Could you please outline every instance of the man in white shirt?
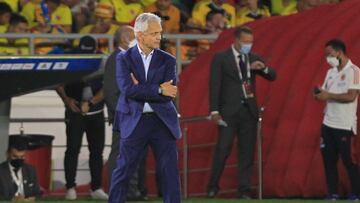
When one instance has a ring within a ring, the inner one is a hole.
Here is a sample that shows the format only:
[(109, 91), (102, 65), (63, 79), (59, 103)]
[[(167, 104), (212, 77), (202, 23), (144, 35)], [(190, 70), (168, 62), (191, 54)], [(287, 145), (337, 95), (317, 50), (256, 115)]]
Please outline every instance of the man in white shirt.
[(339, 154), (345, 166), (351, 183), (352, 193), (348, 197), (349, 200), (358, 200), (360, 193), (360, 177), (357, 165), (353, 163), (351, 156), (351, 140), (353, 135), (356, 134), (357, 118), (356, 114), (357, 110), (358, 96), (360, 88), (360, 69), (350, 61), (346, 54), (346, 45), (340, 40), (334, 39), (327, 42), (325, 46), (325, 53), (328, 64), (332, 67), (328, 71), (323, 86), (319, 91), (315, 93), (315, 98), (322, 101), (326, 101), (326, 108), (324, 112), (324, 118), (322, 127), (321, 148), (324, 164), (327, 183), (328, 194), (327, 199), (336, 200), (339, 198), (338, 191), (338, 176), (337, 163)]
[(40, 196), (40, 189), (38, 183), (35, 169), (29, 165), (24, 162), (26, 151), (27, 144), (25, 138), (22, 136), (9, 136), (9, 146), (7, 152), (7, 161), (0, 164), (0, 201), (35, 201), (36, 197)]

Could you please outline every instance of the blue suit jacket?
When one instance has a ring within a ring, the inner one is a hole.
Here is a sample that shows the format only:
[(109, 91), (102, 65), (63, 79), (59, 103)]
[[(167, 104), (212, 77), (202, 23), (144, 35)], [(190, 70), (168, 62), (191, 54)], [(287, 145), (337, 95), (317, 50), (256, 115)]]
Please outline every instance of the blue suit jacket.
[[(171, 132), (174, 137), (178, 139), (181, 137), (181, 134), (177, 112), (171, 97), (164, 96), (159, 94), (159, 86), (164, 82), (172, 80), (174, 85), (176, 85), (177, 78), (176, 71), (176, 59), (169, 54), (159, 49), (155, 49), (151, 60), (146, 81), (145, 74), (145, 69), (139, 52), (136, 45), (125, 52), (122, 52), (117, 55), (116, 64), (116, 76), (118, 85), (121, 92), (117, 105), (115, 115), (113, 129), (121, 132), (121, 137), (125, 138), (129, 137), (135, 128), (140, 118), (143, 111), (144, 103), (148, 102), (150, 106)], [(134, 85), (130, 75), (132, 72), (139, 82), (139, 85)]]

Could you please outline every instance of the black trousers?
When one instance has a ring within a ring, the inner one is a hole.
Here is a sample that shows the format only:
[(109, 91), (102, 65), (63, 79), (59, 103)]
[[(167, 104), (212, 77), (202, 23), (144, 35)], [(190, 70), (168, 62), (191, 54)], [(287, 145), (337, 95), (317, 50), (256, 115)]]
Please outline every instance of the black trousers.
[(351, 156), (351, 141), (353, 133), (352, 131), (332, 128), (322, 124), (322, 136), (321, 149), (325, 170), (327, 184), (328, 194), (338, 194), (338, 182), (339, 178), (337, 166), (339, 155), (341, 156), (342, 161), (346, 168), (351, 185), (353, 194), (360, 195), (360, 181), (359, 170), (357, 165), (353, 163)]
[[(136, 199), (140, 197), (145, 197), (147, 194), (146, 181), (146, 161), (148, 150), (146, 150), (146, 151), (141, 159), (137, 168), (134, 173), (129, 182), (128, 196), (128, 200)], [(109, 189), (111, 184), (112, 174), (113, 171), (116, 167), (116, 162), (118, 158), (119, 154), (120, 144), (120, 133), (116, 131), (113, 131), (112, 138), (111, 151), (109, 155), (108, 162), (108, 170)]]
[(219, 127), (219, 135), (215, 150), (211, 172), (210, 179), (208, 186), (208, 190), (213, 190), (217, 191), (219, 188), (219, 181), (225, 165), (227, 159), (231, 151), (232, 147), (235, 137), (237, 137), (238, 163), (238, 195), (246, 194), (250, 192), (250, 180), (252, 173), (256, 140), (257, 120), (251, 113), (248, 108), (244, 105), (237, 113), (232, 116), (227, 117), (223, 116), (224, 121), (228, 124), (228, 127)]
[(84, 116), (78, 113), (70, 112), (68, 109), (65, 113), (66, 125), (66, 136), (67, 136), (65, 157), (64, 162), (66, 185), (67, 188), (71, 188), (76, 186), (75, 180), (78, 162), (78, 156), (81, 148), (83, 135), (85, 131), (88, 144), (88, 148), (90, 152), (89, 163), (90, 172), (91, 178), (91, 188), (93, 191), (101, 187), (101, 182), (103, 163), (103, 155), (102, 157), (105, 141), (105, 131), (104, 114), (100, 113), (92, 115), (88, 115)]

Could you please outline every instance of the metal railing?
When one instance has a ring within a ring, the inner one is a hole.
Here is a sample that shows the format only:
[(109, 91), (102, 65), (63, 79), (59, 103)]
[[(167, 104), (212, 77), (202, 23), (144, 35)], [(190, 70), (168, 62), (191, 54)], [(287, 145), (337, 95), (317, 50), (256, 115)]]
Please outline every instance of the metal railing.
[[(188, 198), (188, 182), (189, 167), (188, 163), (189, 153), (189, 147), (208, 147), (213, 145), (216, 143), (198, 145), (194, 146), (188, 146), (188, 125), (197, 122), (207, 122), (211, 121), (211, 116), (209, 115), (207, 116), (196, 116), (183, 118), (179, 118), (182, 125), (183, 140), (183, 144), (182, 148), (183, 152), (183, 195), (185, 199)], [(262, 113), (264, 110), (263, 106), (260, 110), (257, 132), (258, 164), (258, 187), (257, 185), (258, 192), (258, 199), (262, 200), (262, 191), (263, 187), (262, 176), (262, 137), (261, 133), (262, 117)], [(56, 123), (65, 122), (65, 118), (11, 118), (10, 123), (21, 123), (20, 131), (24, 132), (22, 127), (23, 123)], [(190, 171), (192, 172), (197, 171), (197, 172), (202, 171), (209, 170), (207, 169), (199, 169), (195, 170)], [(56, 145), (55, 148), (61, 148), (65, 147), (65, 145)], [(52, 169), (52, 171), (60, 171), (64, 169)], [(232, 165), (228, 167), (234, 167), (237, 165)], [(106, 145), (106, 147), (110, 147), (112, 145)], [(105, 122), (108, 121), (106, 117)], [(85, 147), (86, 145), (81, 146)]]
[[(26, 33), (22, 34), (16, 33), (0, 33), (0, 38), (9, 38), (14, 39), (21, 38), (25, 38), (29, 39), (29, 55), (35, 55), (35, 39), (71, 39), (71, 40), (75, 39), (79, 39), (84, 36), (87, 35), (94, 37), (96, 39), (108, 39), (108, 43), (109, 51), (111, 52), (113, 51), (114, 37), (113, 35), (103, 34), (89, 34), (91, 33), (83, 34), (38, 34)], [(175, 41), (176, 49), (177, 67), (177, 71), (179, 75), (182, 70), (182, 66), (190, 63), (192, 61), (186, 60), (181, 60), (181, 48), (183, 40), (208, 40), (212, 41), (217, 39), (218, 35), (216, 34), (165, 34), (162, 36), (166, 39)]]
[[(181, 119), (181, 123), (183, 124), (183, 130), (182, 128), (183, 136), (183, 182), (184, 198), (188, 198), (188, 173), (189, 169), (188, 164), (188, 151), (189, 147), (188, 142), (188, 126), (186, 125), (197, 122), (211, 121), (211, 115), (207, 115), (209, 116), (196, 116), (184, 118)], [(258, 153), (257, 161), (258, 171), (257, 169), (258, 177), (258, 184), (257, 188), (258, 192), (258, 199), (261, 200), (263, 199), (263, 172), (262, 149), (262, 114), (264, 110), (264, 107), (260, 107), (262, 108), (259, 108), (259, 115), (257, 129), (257, 155)], [(209, 146), (209, 144), (208, 144), (204, 144), (200, 147)], [(201, 169), (204, 170), (206, 169)]]

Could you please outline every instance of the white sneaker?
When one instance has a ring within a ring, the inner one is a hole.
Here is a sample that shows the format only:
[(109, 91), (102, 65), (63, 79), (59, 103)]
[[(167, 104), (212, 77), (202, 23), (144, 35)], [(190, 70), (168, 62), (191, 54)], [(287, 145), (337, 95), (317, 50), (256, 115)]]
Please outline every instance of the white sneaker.
[(108, 200), (108, 196), (102, 189), (98, 189), (94, 191), (92, 191), (90, 195), (92, 199), (101, 200)]
[(69, 188), (67, 191), (65, 198), (67, 200), (76, 200), (77, 198), (77, 194), (75, 188), (73, 187), (74, 188)]

